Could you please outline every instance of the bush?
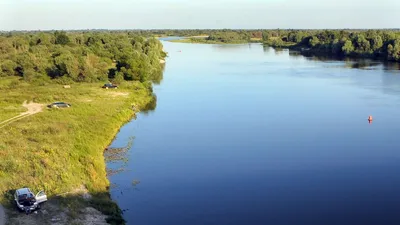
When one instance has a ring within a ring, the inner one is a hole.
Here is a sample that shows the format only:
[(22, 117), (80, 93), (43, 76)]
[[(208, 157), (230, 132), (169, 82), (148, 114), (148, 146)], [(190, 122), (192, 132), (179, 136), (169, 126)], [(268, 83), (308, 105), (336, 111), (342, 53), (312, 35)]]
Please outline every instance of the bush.
[(118, 72), (115, 76), (113, 80), (113, 82), (117, 84), (121, 84), (124, 80), (124, 74), (122, 72)]

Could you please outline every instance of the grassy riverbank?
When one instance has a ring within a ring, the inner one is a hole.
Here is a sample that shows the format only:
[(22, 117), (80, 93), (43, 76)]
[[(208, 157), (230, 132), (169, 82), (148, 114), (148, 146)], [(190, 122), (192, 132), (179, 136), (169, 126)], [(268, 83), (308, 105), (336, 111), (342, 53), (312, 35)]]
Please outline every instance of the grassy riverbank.
[(188, 43), (193, 43), (214, 44), (241, 44), (253, 42), (261, 42), (262, 38), (260, 37), (253, 36), (252, 34), (246, 32), (238, 31), (219, 31), (217, 32), (212, 32), (208, 35), (202, 36), (192, 36), (187, 38), (176, 40), (171, 41), (173, 42)]
[[(103, 151), (110, 143), (122, 125), (133, 117), (134, 113), (132, 106), (143, 108), (153, 100), (151, 86), (138, 82), (123, 82), (118, 90), (107, 90), (100, 88), (102, 83), (72, 83), (70, 89), (64, 89), (62, 85), (51, 83), (41, 86), (19, 80), (16, 76), (10, 78), (0, 78), (0, 103), (0, 122), (6, 119), (17, 115), (24, 110), (21, 106), (23, 101), (31, 101), (44, 104), (43, 112), (38, 113), (9, 124), (0, 130), (0, 184), (1, 202), (7, 206), (11, 204), (13, 191), (26, 185), (35, 191), (44, 190), (51, 197), (61, 193), (69, 192), (83, 186), (92, 194), (93, 198), (88, 204), (107, 214), (116, 217), (121, 216), (116, 205), (107, 196), (109, 184), (107, 177)], [(72, 108), (60, 109), (46, 109), (45, 105), (55, 101), (64, 101), (72, 104)]]

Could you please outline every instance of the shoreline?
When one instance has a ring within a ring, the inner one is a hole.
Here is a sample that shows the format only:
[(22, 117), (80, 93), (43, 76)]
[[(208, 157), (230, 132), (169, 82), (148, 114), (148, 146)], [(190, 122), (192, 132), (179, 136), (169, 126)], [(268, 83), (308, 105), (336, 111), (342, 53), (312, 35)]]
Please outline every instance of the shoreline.
[(270, 47), (274, 49), (286, 49), (290, 51), (290, 52), (297, 53), (305, 57), (325, 57), (325, 58), (337, 60), (342, 61), (347, 59), (356, 60), (372, 60), (384, 63), (395, 64), (399, 64), (400, 66), (400, 62), (392, 60), (388, 60), (388, 59), (381, 55), (372, 55), (374, 54), (366, 55), (367, 54), (361, 55), (357, 54), (341, 55), (335, 54), (329, 51), (319, 51), (318, 49), (306, 48), (301, 46), (293, 45), (277, 46), (272, 44), (262, 43), (261, 43), (263, 46)]

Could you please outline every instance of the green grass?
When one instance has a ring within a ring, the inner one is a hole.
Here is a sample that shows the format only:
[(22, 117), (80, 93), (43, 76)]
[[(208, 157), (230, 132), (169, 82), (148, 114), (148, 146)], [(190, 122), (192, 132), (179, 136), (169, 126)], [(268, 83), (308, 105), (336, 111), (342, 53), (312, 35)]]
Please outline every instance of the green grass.
[(4, 92), (8, 91), (10, 88), (18, 84), (19, 82), (18, 80), (14, 79), (3, 79), (0, 83), (0, 92), (2, 93), (0, 96), (0, 122), (15, 116), (17, 116), (21, 113), (25, 111), (26, 111), (26, 109), (22, 107), (22, 103), (21, 103), (17, 100), (18, 101), (15, 100), (14, 96), (8, 96), (6, 99)]
[[(0, 195), (2, 203), (10, 203), (10, 192), (25, 185), (35, 191), (44, 190), (50, 197), (56, 194), (70, 191), (82, 185), (86, 186), (91, 193), (106, 193), (109, 185), (106, 175), (106, 169), (103, 151), (111, 142), (121, 126), (133, 116), (132, 104), (140, 108), (150, 103), (153, 98), (150, 88), (138, 82), (125, 82), (116, 90), (107, 90), (100, 88), (103, 83), (77, 83), (71, 84), (71, 89), (64, 89), (62, 85), (52, 83), (42, 86), (26, 83), (15, 78), (0, 78), (0, 117), (0, 121), (19, 114), (22, 110), (20, 106), (26, 100), (46, 104), (56, 101), (64, 101), (72, 104), (72, 108), (58, 109), (46, 109), (42, 112), (12, 123), (0, 130)], [(104, 195), (102, 199), (104, 203)]]

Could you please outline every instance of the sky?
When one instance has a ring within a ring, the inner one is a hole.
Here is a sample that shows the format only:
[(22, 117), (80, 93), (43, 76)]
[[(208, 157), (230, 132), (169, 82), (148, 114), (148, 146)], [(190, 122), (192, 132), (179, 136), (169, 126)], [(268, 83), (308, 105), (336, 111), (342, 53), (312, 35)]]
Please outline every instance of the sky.
[(369, 29), (378, 28), (400, 28), (400, 0), (80, 0), (0, 0), (0, 30), (44, 30), (61, 29), (65, 30), (76, 29), (203, 29), (207, 28), (212, 29), (228, 28), (233, 29), (329, 29), (352, 28)]

